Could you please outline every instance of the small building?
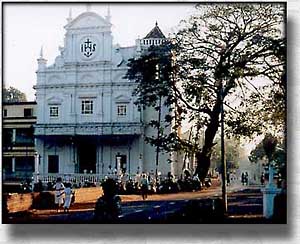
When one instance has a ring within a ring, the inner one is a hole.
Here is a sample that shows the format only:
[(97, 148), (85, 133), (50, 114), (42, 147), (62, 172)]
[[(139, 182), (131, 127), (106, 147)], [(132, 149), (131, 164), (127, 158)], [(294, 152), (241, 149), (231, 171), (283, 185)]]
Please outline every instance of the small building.
[(17, 102), (13, 103), (4, 103), (2, 107), (3, 114), (2, 145), (2, 158), (3, 180), (6, 181), (23, 181), (32, 178), (32, 173), (34, 172), (35, 156), (36, 154), (34, 142), (34, 126), (36, 123), (36, 102)]

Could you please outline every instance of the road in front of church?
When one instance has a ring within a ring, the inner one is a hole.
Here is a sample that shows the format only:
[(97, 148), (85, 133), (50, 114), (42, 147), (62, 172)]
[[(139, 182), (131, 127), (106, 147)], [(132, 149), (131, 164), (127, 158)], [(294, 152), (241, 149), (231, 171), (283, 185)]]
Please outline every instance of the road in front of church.
[[(193, 223), (191, 222), (206, 223), (208, 219), (193, 219), (193, 206), (205, 205), (205, 201), (211, 201), (211, 199), (218, 199), (221, 195), (221, 191), (220, 187), (215, 187), (197, 192), (189, 192), (173, 194), (151, 195), (145, 201), (141, 200), (141, 196), (135, 195), (122, 196), (122, 212), (119, 216), (117, 223)], [(263, 223), (262, 213), (263, 209), (262, 202), (262, 194), (259, 186), (252, 187), (236, 185), (228, 188), (228, 216), (232, 217), (229, 222), (234, 223), (235, 219), (246, 220), (245, 223)], [(53, 210), (40, 211), (32, 213), (24, 219), (16, 218), (9, 221), (13, 223), (96, 223), (92, 220), (94, 219), (93, 205), (72, 209), (69, 213), (57, 212)], [(223, 219), (210, 219), (211, 223), (222, 223)], [(190, 211), (190, 217), (184, 216)], [(195, 216), (197, 214), (195, 209)], [(205, 210), (203, 214), (206, 215)]]

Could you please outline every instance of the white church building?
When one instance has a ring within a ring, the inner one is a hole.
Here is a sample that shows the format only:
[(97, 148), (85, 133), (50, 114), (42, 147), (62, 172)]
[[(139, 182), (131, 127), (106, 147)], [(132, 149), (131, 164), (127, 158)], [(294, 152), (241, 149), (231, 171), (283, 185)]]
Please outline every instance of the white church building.
[[(51, 179), (59, 175), (87, 175), (99, 179), (107, 175), (109, 166), (118, 171), (133, 175), (138, 171), (151, 173), (160, 172), (163, 176), (169, 172), (176, 173), (180, 168), (174, 154), (160, 152), (158, 166), (156, 170), (156, 148), (144, 142), (145, 136), (155, 136), (157, 132), (152, 128), (146, 126), (147, 122), (158, 117), (157, 112), (151, 109), (141, 110), (134, 103), (135, 99), (132, 94), (136, 85), (135, 81), (123, 79), (128, 69), (128, 59), (139, 56), (149, 45), (161, 45), (165, 38), (157, 23), (145, 38), (136, 40), (135, 45), (128, 47), (122, 47), (113, 44), (112, 27), (109, 14), (104, 18), (93, 12), (87, 11), (73, 19), (70, 15), (64, 28), (66, 30), (63, 47), (59, 47), (60, 55), (56, 57), (54, 64), (48, 66), (42, 50), (38, 59), (37, 82), (35, 86), (37, 107), (37, 123), (35, 127), (36, 148), (37, 152), (35, 167), (35, 174), (44, 179)], [(167, 108), (163, 108), (162, 113), (167, 113)], [(168, 163), (167, 159), (172, 159), (173, 163)]]

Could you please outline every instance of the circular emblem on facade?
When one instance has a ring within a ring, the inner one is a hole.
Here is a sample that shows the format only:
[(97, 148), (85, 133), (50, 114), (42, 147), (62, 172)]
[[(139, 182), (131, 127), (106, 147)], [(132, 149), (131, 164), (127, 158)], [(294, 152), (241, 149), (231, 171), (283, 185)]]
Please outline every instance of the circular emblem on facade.
[(80, 51), (82, 58), (87, 59), (91, 59), (96, 56), (96, 55), (98, 51), (99, 46), (97, 41), (96, 38), (89, 36), (82, 38), (80, 42)]

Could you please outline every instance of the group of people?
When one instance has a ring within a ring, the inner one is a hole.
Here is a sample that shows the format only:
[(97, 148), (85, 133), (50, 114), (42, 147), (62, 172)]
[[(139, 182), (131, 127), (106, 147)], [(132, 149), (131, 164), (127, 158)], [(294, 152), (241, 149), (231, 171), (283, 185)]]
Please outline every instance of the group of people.
[(249, 181), (249, 179), (248, 172), (242, 172), (241, 177), (242, 186), (243, 185), (248, 185)]
[(69, 212), (69, 210), (72, 200), (73, 192), (71, 187), (71, 183), (67, 182), (68, 183), (63, 184), (61, 177), (58, 177), (56, 182), (54, 186), (55, 192), (55, 204), (58, 212), (61, 206), (63, 205), (64, 211), (65, 212)]
[(126, 183), (129, 181), (133, 182), (134, 185), (139, 188), (141, 192), (142, 198), (144, 201), (147, 197), (148, 193), (151, 186), (155, 185), (155, 179), (154, 174), (153, 172), (149, 173), (145, 173), (145, 172), (140, 173), (140, 168), (138, 167), (136, 172), (133, 178), (129, 177), (131, 176), (125, 173), (127, 172), (121, 171), (123, 172), (118, 172), (117, 168), (112, 169), (111, 164), (110, 166), (109, 164), (106, 178), (111, 179), (118, 180), (121, 185), (122, 185), (123, 189), (126, 189)]

